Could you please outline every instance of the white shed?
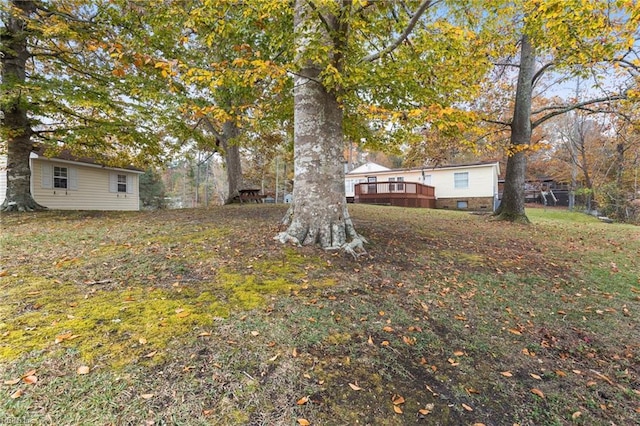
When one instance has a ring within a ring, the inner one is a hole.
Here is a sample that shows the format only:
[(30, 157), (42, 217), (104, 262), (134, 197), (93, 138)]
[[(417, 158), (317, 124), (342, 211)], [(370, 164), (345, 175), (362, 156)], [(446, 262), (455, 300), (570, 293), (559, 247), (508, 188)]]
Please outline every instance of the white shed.
[[(97, 164), (90, 160), (78, 159), (66, 154), (51, 158), (32, 152), (30, 157), (31, 179), (31, 194), (36, 202), (51, 209), (70, 210), (140, 210), (139, 185), (139, 177), (143, 172), (136, 169), (108, 167)], [(7, 165), (6, 156), (0, 156), (0, 204), (4, 201), (6, 194)]]

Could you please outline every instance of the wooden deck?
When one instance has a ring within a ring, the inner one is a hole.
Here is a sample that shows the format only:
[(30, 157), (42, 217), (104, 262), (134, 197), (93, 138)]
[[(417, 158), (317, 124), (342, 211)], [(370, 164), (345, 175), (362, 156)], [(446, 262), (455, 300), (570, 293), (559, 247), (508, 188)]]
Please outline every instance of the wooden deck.
[(387, 205), (407, 207), (435, 208), (435, 187), (412, 182), (372, 182), (370, 183), (359, 183), (355, 185), (355, 192), (354, 203), (360, 203)]

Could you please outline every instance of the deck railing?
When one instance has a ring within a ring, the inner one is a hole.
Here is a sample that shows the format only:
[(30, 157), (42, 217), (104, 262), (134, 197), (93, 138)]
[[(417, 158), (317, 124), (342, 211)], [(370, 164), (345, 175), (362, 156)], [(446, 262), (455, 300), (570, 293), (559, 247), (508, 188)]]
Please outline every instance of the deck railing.
[(413, 182), (365, 182), (356, 184), (354, 188), (355, 198), (355, 203), (391, 204), (389, 205), (420, 207), (435, 207), (435, 187)]
[(355, 195), (393, 194), (408, 194), (428, 196), (435, 196), (435, 187), (412, 182), (372, 182), (368, 183), (364, 183), (359, 183), (355, 185)]

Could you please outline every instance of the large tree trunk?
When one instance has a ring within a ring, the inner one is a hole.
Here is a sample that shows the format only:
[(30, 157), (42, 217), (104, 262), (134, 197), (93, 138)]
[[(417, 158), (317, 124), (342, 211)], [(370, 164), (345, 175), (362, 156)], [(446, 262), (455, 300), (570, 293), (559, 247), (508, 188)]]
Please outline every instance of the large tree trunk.
[(534, 50), (527, 35), (523, 35), (521, 42), (521, 53), (513, 120), (511, 126), (510, 146), (511, 150), (507, 161), (504, 190), (501, 203), (496, 212), (497, 219), (515, 222), (530, 223), (525, 213), (525, 189), (526, 159), (525, 152), (526, 146), (530, 144), (532, 131), (531, 124), (531, 109), (533, 80), (535, 68), (535, 57)]
[[(29, 165), (29, 159), (33, 144), (31, 140), (32, 131), (25, 106), (27, 101), (20, 95), (21, 87), (26, 80), (26, 64), (30, 56), (27, 47), (26, 23), (18, 16), (14, 16), (11, 12), (3, 15), (5, 28), (1, 41), (2, 50), (0, 54), (2, 83), (5, 99), (2, 103), (2, 133), (5, 137), (7, 142), (7, 181), (6, 198), (0, 207), (0, 211), (31, 211), (45, 209), (32, 198), (30, 187), (31, 173)], [(35, 10), (34, 2), (14, 0), (12, 4), (26, 16)]]
[[(344, 147), (343, 114), (335, 94), (324, 87), (320, 79), (320, 68), (309, 61), (298, 73), (294, 80), (294, 176), (293, 203), (282, 222), (289, 227), (276, 237), (279, 241), (305, 245), (317, 244), (326, 249), (342, 249), (352, 254), (363, 251), (364, 238), (358, 235), (348, 214), (344, 186), (343, 145)], [(307, 18), (305, 2), (298, 0), (296, 4), (296, 26), (299, 30)], [(306, 40), (298, 40), (299, 52), (303, 52)]]
[(241, 164), (240, 147), (236, 139), (239, 133), (237, 125), (232, 121), (227, 121), (222, 125), (221, 143), (224, 153), (228, 185), (228, 194), (225, 203), (228, 204), (232, 202), (235, 196), (239, 196), (239, 191), (242, 184), (242, 173)]

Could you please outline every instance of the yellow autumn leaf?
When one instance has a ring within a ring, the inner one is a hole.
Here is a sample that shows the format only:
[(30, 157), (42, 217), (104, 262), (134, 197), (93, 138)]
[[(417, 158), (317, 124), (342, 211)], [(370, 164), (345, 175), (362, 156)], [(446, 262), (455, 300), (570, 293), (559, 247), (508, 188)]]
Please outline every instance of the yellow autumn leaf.
[(508, 329), (509, 332), (516, 335), (520, 335), (522, 334), (519, 330), (511, 328), (512, 329)]
[(302, 405), (306, 404), (309, 400), (308, 396), (306, 396), (301, 398), (295, 403), (298, 405)]
[(394, 404), (393, 409), (396, 414), (403, 414), (403, 412), (401, 408), (397, 405), (395, 405)]
[(177, 313), (177, 317), (180, 318), (184, 318), (190, 315), (190, 312), (188, 311), (184, 311)]
[(299, 425), (304, 426), (309, 426), (310, 424), (311, 423), (307, 420), (303, 418), (298, 418), (297, 421)]

